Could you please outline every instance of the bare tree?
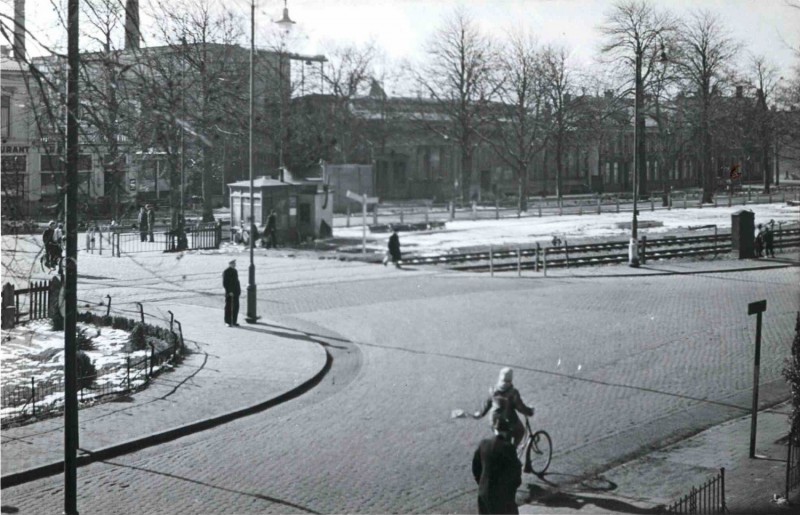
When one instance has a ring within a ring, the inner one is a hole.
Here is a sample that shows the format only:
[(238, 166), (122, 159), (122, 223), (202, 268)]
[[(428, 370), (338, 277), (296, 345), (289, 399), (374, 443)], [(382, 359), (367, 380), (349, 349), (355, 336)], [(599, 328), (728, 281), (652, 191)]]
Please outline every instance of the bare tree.
[(771, 175), (770, 157), (772, 153), (774, 130), (775, 113), (770, 111), (769, 104), (775, 101), (774, 97), (779, 79), (778, 69), (764, 55), (755, 55), (750, 58), (749, 75), (756, 92), (756, 103), (754, 121), (757, 130), (759, 149), (761, 156), (764, 190), (765, 194), (770, 191)]
[(517, 180), (518, 199), (518, 213), (527, 211), (528, 182), (530, 172), (536, 157), (544, 146), (544, 131), (542, 125), (544, 102), (543, 76), (540, 72), (540, 50), (533, 36), (528, 32), (518, 30), (510, 32), (499, 55), (494, 77), (497, 98), (504, 106), (501, 116), (497, 116), (487, 124), (488, 134), (486, 130), (480, 130), (481, 138), (489, 144), (500, 158), (513, 169)]
[(428, 61), (410, 70), (412, 78), (416, 85), (432, 99), (445, 121), (425, 119), (419, 120), (427, 129), (456, 144), (460, 153), (460, 170), (454, 179), (453, 190), (453, 200), (462, 200), (469, 195), (472, 178), (472, 167), (475, 144), (478, 140), (478, 129), (483, 122), (490, 101), (493, 96), (491, 77), (494, 54), (491, 42), (479, 29), (477, 24), (464, 9), (459, 7), (448, 17), (434, 34), (427, 47)]
[(716, 185), (715, 170), (711, 163), (712, 149), (712, 128), (711, 123), (712, 113), (729, 77), (728, 69), (741, 47), (730, 35), (731, 31), (721, 24), (717, 16), (708, 11), (696, 11), (686, 22), (682, 23), (678, 31), (677, 46), (674, 50), (675, 55), (670, 57), (677, 65), (678, 72), (689, 90), (695, 92), (696, 108), (696, 120), (701, 162), (700, 170), (703, 190), (702, 202), (707, 203), (712, 202)]
[(615, 4), (600, 28), (605, 40), (600, 52), (609, 58), (608, 64), (617, 63), (619, 72), (632, 79), (633, 87), (628, 90), (634, 92), (635, 98), (634, 103), (635, 153), (637, 157), (634, 167), (637, 176), (638, 194), (647, 193), (647, 184), (644, 130), (645, 126), (643, 114), (644, 98), (653, 72), (661, 65), (664, 55), (663, 41), (676, 29), (676, 22), (669, 13), (657, 10), (649, 2), (641, 0), (624, 0)]

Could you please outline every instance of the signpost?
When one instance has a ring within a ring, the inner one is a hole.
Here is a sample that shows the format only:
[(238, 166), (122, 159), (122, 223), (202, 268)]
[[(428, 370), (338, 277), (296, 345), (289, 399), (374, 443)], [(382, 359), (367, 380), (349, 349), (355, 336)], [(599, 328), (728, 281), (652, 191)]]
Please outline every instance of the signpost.
[(362, 254), (366, 254), (366, 241), (367, 219), (367, 206), (370, 204), (377, 204), (380, 200), (376, 197), (369, 197), (365, 194), (359, 195), (348, 190), (346, 194), (347, 198), (362, 203), (362, 209)]
[(754, 377), (753, 390), (752, 411), (751, 426), (750, 447), (749, 458), (756, 458), (755, 451), (757, 423), (758, 399), (761, 337), (762, 318), (762, 314), (766, 309), (766, 299), (748, 304), (748, 315), (756, 314), (757, 316), (755, 356), (754, 361)]

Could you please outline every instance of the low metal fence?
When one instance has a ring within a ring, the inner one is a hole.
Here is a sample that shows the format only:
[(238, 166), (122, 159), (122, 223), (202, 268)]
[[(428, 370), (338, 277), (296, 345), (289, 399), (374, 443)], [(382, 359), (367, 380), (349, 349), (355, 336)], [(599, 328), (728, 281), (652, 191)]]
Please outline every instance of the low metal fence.
[(218, 249), (222, 238), (222, 230), (220, 224), (205, 224), (191, 227), (182, 232), (173, 230), (159, 231), (147, 234), (143, 237), (141, 233), (116, 231), (110, 233), (110, 244), (113, 256), (120, 257), (123, 253), (128, 254), (146, 252), (173, 252), (187, 250), (197, 250)]
[[(505, 247), (497, 248), (491, 246), (485, 250), (429, 256), (412, 256), (403, 260), (407, 264), (439, 264), (448, 266), (454, 270), (465, 271), (489, 272), (533, 270), (546, 272), (550, 268), (564, 268), (628, 262), (629, 241), (617, 241), (589, 244), (570, 245), (566, 240), (554, 241), (551, 246), (543, 246), (538, 243), (532, 246), (512, 248)], [(640, 261), (669, 259), (698, 256), (715, 256), (731, 252), (731, 235), (727, 233), (704, 236), (670, 237), (653, 239), (641, 238), (639, 242), (639, 253)], [(781, 227), (775, 233), (775, 250), (800, 246), (800, 228), (788, 229)]]
[[(184, 344), (181, 324), (171, 315), (169, 319), (149, 315), (150, 320), (163, 323), (163, 328), (147, 323), (142, 324), (146, 335), (167, 339), (169, 345), (159, 350), (150, 342), (148, 350), (135, 352), (131, 355), (126, 356), (125, 366), (113, 371), (106, 371), (78, 378), (78, 397), (80, 402), (84, 403), (115, 395), (127, 394), (145, 387), (166, 363), (173, 363), (180, 359), (184, 349)], [(34, 376), (26, 379), (24, 384), (4, 385), (0, 394), (3, 411), (0, 421), (4, 427), (8, 424), (22, 422), (37, 417), (39, 418), (63, 411), (63, 393), (65, 389), (64, 379), (38, 379)], [(133, 327), (136, 323), (144, 320), (145, 314), (143, 310), (119, 310), (127, 314), (138, 314), (138, 320), (122, 317), (112, 317), (110, 311), (111, 298), (104, 313), (96, 314), (89, 312), (79, 314), (79, 320), (84, 321), (107, 322), (103, 325)]]
[(665, 509), (665, 513), (695, 515), (727, 513), (727, 508), (725, 502), (725, 468), (723, 467), (717, 475), (698, 487), (693, 487), (689, 493), (670, 505)]

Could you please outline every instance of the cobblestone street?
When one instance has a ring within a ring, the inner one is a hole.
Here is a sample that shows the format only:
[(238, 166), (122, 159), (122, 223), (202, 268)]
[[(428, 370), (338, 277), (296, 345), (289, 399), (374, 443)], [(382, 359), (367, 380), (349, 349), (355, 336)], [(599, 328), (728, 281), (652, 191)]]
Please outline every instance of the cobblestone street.
[[(231, 346), (252, 331), (279, 331), (283, 326), (316, 334), (332, 349), (358, 349), (357, 357), (336, 357), (322, 384), (295, 400), (217, 428), (79, 470), (79, 508), (86, 513), (417, 512), (474, 512), (475, 485), (468, 468), (476, 443), (490, 432), (487, 420), (451, 419), (452, 409), (474, 410), (485, 397), (501, 366), (515, 367), (515, 382), (525, 401), (538, 409), (533, 424), (547, 429), (554, 438), (553, 474), (581, 476), (600, 470), (654, 447), (749, 411), (755, 319), (747, 316), (747, 303), (767, 298), (761, 362), (762, 402), (775, 402), (788, 394), (779, 373), (789, 349), (798, 302), (798, 268), (643, 277), (488, 277), (427, 269), (404, 270), (332, 261), (258, 257), (259, 311), (265, 324), (232, 331)], [(147, 258), (120, 261), (113, 280), (94, 267), (78, 297), (90, 300), (110, 291), (116, 306), (142, 299), (155, 309), (222, 308), (218, 276), (227, 256), (187, 256), (183, 259)], [(4, 503), (27, 513), (60, 512), (63, 479), (58, 476), (3, 490)]]

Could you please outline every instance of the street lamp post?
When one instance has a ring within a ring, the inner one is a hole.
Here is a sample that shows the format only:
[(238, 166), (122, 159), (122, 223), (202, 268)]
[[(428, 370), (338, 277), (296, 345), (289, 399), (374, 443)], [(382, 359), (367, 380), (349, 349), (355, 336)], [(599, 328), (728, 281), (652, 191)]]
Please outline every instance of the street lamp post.
[[(255, 0), (251, 0), (250, 49), (249, 78), (249, 167), (250, 216), (249, 239), (249, 261), (247, 295), (247, 308), (245, 320), (249, 323), (256, 323), (260, 317), (257, 313), (257, 289), (255, 279), (254, 248), (254, 233), (252, 229), (255, 225), (254, 212), (254, 186), (253, 145), (254, 123), (254, 54)], [(294, 22), (289, 18), (288, 9), (284, 0), (283, 18), (275, 23), (288, 30)]]
[(633, 210), (631, 230), (631, 237), (629, 245), (629, 264), (632, 268), (640, 265), (638, 254), (638, 194), (639, 154), (638, 149), (639, 127), (640, 105), (640, 98), (642, 94), (642, 69), (642, 50), (637, 48), (635, 59), (635, 83), (634, 88), (635, 98), (634, 102), (633, 141)]

